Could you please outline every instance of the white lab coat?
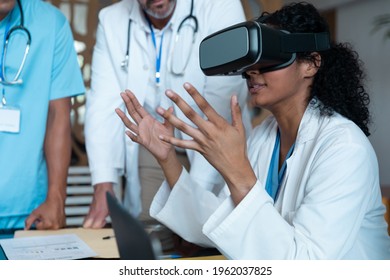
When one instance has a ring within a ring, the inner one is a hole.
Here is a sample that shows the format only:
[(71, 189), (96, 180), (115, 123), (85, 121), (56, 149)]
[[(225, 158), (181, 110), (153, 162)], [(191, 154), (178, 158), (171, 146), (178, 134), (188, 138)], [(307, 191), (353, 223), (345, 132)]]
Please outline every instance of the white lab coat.
[[(154, 54), (150, 52), (150, 44), (147, 40), (146, 34), (149, 29), (147, 22), (141, 15), (138, 1), (132, 0), (126, 0), (114, 4), (102, 10), (99, 15), (99, 23), (97, 31), (97, 41), (94, 49), (92, 66), (91, 89), (86, 95), (86, 108), (85, 131), (86, 145), (92, 179), (93, 184), (108, 182), (118, 183), (118, 177), (123, 174), (126, 176), (125, 204), (134, 216), (141, 212), (140, 187), (138, 168), (138, 144), (132, 142), (124, 133), (125, 128), (121, 121), (114, 111), (118, 107), (124, 110), (123, 102), (120, 96), (120, 92), (129, 89), (136, 95), (140, 103), (144, 103), (150, 71), (154, 71)], [(233, 93), (237, 94), (242, 107), (246, 106), (247, 90), (244, 80), (240, 76), (230, 77), (205, 77), (200, 68), (198, 56), (200, 41), (208, 35), (223, 28), (245, 20), (243, 10), (239, 0), (195, 0), (194, 5), (194, 14), (198, 18), (199, 27), (189, 63), (183, 76), (174, 75), (165, 71), (162, 89), (170, 88), (179, 93), (193, 108), (198, 110), (194, 102), (183, 88), (184, 82), (190, 82), (199, 90), (218, 112), (228, 119), (231, 119), (230, 106), (230, 98)], [(219, 184), (223, 186), (222, 178), (218, 174), (201, 155), (189, 150), (187, 154), (191, 164), (191, 174), (210, 187)], [(171, 20), (171, 30), (176, 31), (182, 19), (189, 14), (191, 0), (179, 0)], [(129, 17), (131, 20), (129, 69), (127, 73), (120, 68), (126, 52)], [(174, 105), (168, 98), (162, 96), (161, 106), (167, 108)], [(250, 119), (248, 109), (244, 107), (246, 127), (250, 130)], [(183, 120), (188, 120), (178, 108), (174, 107), (176, 115)], [(180, 133), (180, 137), (189, 138), (186, 134)], [(171, 36), (172, 41), (176, 36)]]
[(293, 154), (288, 160), (286, 172), (279, 196), (275, 204), (265, 190), (265, 183), (276, 136), (277, 124), (272, 116), (255, 129), (248, 142), (248, 154), (258, 180), (253, 188), (237, 207), (233, 205), (227, 186), (218, 197), (204, 189), (202, 183), (198, 183), (184, 171), (171, 192), (165, 181), (153, 200), (150, 214), (189, 241), (206, 246), (215, 246), (227, 257), (233, 259), (390, 259), (390, 243), (384, 216), (385, 210), (382, 204), (376, 155), (368, 139), (354, 123), (337, 114), (331, 117), (320, 116), (318, 110), (308, 107), (301, 122)]

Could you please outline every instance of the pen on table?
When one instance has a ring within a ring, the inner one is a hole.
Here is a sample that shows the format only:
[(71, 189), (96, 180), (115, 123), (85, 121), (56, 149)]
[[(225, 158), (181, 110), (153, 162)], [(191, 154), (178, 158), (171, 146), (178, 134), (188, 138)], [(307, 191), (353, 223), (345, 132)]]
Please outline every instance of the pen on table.
[(164, 254), (166, 255), (162, 255), (161, 258), (162, 259), (174, 259), (183, 257), (179, 254)]
[(115, 238), (115, 236), (106, 236), (102, 237), (103, 240), (107, 240), (113, 238)]

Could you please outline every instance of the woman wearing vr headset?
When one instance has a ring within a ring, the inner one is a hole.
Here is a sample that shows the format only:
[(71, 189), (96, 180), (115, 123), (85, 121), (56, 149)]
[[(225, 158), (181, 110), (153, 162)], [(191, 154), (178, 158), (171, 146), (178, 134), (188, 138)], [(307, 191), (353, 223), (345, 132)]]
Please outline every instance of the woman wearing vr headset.
[[(363, 72), (357, 55), (348, 44), (331, 43), (329, 50), (297, 53), (294, 63), (281, 69), (265, 72), (255, 68), (247, 70), (244, 74), (250, 94), (250, 102), (254, 105), (269, 110), (273, 115), (255, 128), (246, 144), (241, 112), (235, 96), (231, 98), (232, 124), (225, 121), (202, 97), (194, 87), (187, 83), (184, 87), (207, 117), (202, 119), (177, 93), (167, 89), (166, 94), (197, 127), (190, 126), (173, 115), (171, 108), (156, 110), (166, 120), (162, 125), (147, 114), (129, 90), (121, 94), (134, 121), (130, 121), (121, 110), (116, 111), (129, 129), (128, 136), (151, 151), (162, 167), (167, 178), (154, 199), (150, 214), (189, 241), (204, 246), (215, 247), (229, 259), (390, 259), (390, 243), (384, 216), (385, 210), (382, 204), (376, 155), (367, 137), (369, 133), (369, 97), (363, 85)], [(311, 4), (298, 3), (286, 6), (262, 19), (267, 26), (293, 33), (309, 33), (328, 32), (328, 25)], [(192, 179), (178, 161), (175, 152), (174, 146), (198, 151), (221, 173), (226, 183), (225, 187), (217, 197)], [(172, 135), (173, 126), (192, 136), (193, 140), (179, 140)]]

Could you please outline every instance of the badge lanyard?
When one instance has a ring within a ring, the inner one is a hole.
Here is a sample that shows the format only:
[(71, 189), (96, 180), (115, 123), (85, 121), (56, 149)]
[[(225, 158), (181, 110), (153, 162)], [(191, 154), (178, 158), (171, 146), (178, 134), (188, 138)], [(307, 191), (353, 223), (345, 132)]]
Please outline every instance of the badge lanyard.
[(164, 31), (162, 34), (159, 49), (157, 52), (157, 46), (156, 37), (151, 23), (149, 19), (147, 17), (151, 33), (153, 44), (156, 51), (156, 62), (155, 66), (156, 70), (155, 77), (157, 86), (161, 85), (160, 84), (160, 79), (161, 75), (160, 71), (161, 65), (162, 47), (163, 43)]
[(287, 165), (287, 160), (291, 155), (294, 149), (295, 143), (291, 146), (289, 150), (285, 160), (282, 165), (279, 171), (278, 168), (279, 164), (280, 142), (280, 133), (278, 129), (274, 147), (267, 177), (266, 186), (266, 190), (268, 194), (272, 197), (274, 201), (276, 201), (279, 191), (281, 183), (284, 177)]

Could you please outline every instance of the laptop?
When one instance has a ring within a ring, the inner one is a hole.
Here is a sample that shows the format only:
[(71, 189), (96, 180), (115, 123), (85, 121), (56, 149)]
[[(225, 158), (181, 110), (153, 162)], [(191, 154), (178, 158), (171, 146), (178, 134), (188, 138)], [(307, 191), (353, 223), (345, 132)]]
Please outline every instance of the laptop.
[(113, 230), (115, 235), (116, 243), (118, 248), (120, 259), (125, 260), (154, 260), (159, 259), (162, 254), (161, 245), (157, 237), (152, 233), (149, 234), (141, 223), (128, 212), (121, 204), (115, 196), (107, 192), (106, 197)]

